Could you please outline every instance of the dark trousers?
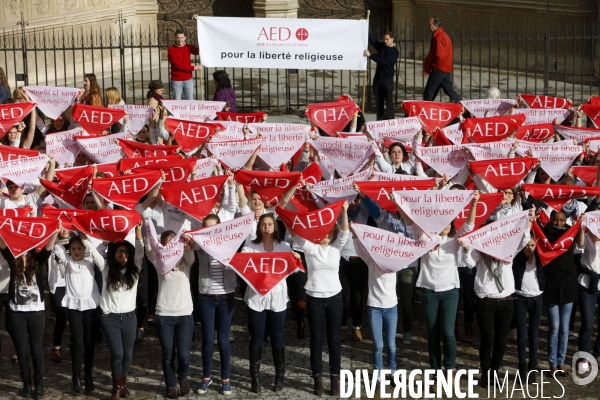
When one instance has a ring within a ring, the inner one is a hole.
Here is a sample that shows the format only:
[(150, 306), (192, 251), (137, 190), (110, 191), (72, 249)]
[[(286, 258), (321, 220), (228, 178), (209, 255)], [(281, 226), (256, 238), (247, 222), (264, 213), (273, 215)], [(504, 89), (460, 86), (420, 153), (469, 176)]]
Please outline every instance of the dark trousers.
[[(458, 307), (459, 295), (459, 289), (454, 289), (438, 292), (421, 288), (421, 306), (422, 304), (427, 330), (427, 336), (430, 367), (436, 370), (441, 369), (443, 365), (447, 370), (454, 369), (456, 360), (456, 339), (454, 335), (454, 327)], [(440, 348), (440, 340), (442, 343), (444, 357), (442, 365), (442, 351)]]
[(440, 89), (441, 89), (451, 98), (453, 102), (457, 103), (461, 101), (461, 97), (454, 91), (451, 79), (451, 74), (439, 70), (435, 70), (430, 73), (425, 87), (423, 96), (423, 100), (431, 101), (435, 100)]
[(352, 326), (358, 328), (362, 325), (362, 321), (365, 285), (368, 280), (368, 268), (364, 261), (358, 257), (352, 257), (348, 261), (342, 257), (340, 260), (339, 277), (342, 287), (343, 309), (341, 326), (346, 328), (349, 312), (351, 312)]
[(15, 311), (10, 310), (10, 321), (13, 333), (12, 338), (17, 354), (21, 378), (29, 378), (31, 373), (29, 368), (28, 349), (28, 345), (32, 356), (34, 374), (34, 380), (42, 379), (44, 362), (43, 358), (42, 345), (45, 323), (45, 311), (31, 311), (29, 312)]
[(397, 281), (396, 290), (397, 296), (400, 300), (400, 307), (402, 316), (403, 334), (412, 333), (413, 320), (414, 314), (414, 302), (415, 286), (417, 275), (418, 275), (417, 268), (413, 267), (401, 269), (397, 274)]
[[(376, 101), (377, 113), (377, 119), (380, 119), (384, 114), (393, 119), (395, 115), (393, 99), (393, 78), (386, 78), (382, 79), (376, 76), (373, 81), (373, 89)], [(387, 106), (388, 107), (384, 108), (384, 100)]]
[[(155, 314), (156, 303), (158, 286), (158, 278), (156, 270), (152, 263), (147, 260), (147, 296), (148, 294), (147, 303), (147, 309), (150, 314)], [(195, 296), (191, 298), (197, 298)]]
[(250, 342), (250, 347), (262, 347), (265, 333), (268, 333), (271, 342), (272, 348), (276, 349), (285, 347), (283, 336), (283, 331), (285, 323), (286, 310), (279, 312), (274, 312), (269, 310), (265, 310), (261, 312), (255, 311), (248, 307), (248, 312), (250, 320), (250, 333), (251, 337)]
[(134, 311), (121, 314), (102, 314), (102, 323), (103, 331), (109, 345), (111, 353), (111, 370), (113, 378), (123, 376), (127, 376), (132, 362), (132, 356), (135, 339), (135, 334), (137, 326), (136, 315)]
[(176, 387), (175, 374), (175, 357), (178, 361), (178, 381), (186, 380), (188, 376), (191, 358), (191, 349), (194, 326), (193, 316), (191, 314), (182, 316), (167, 316), (155, 315), (154, 324), (158, 335), (162, 350), (162, 360), (163, 372), (165, 376), (165, 384), (168, 389)]
[(463, 299), (463, 305), (464, 321), (465, 325), (470, 325), (474, 323), (475, 317), (475, 307), (476, 297), (474, 287), (474, 283), (477, 270), (476, 268), (460, 267), (462, 268), (458, 268), (460, 281), (460, 293)]
[(324, 298), (318, 298), (307, 295), (307, 301), (306, 306), (310, 332), (310, 358), (311, 368), (313, 376), (322, 375), (322, 359), (323, 339), (326, 331), (328, 345), (329, 355), (330, 374), (339, 376), (341, 367), (341, 345), (340, 330), (343, 308), (343, 304), (342, 293), (340, 292), (332, 297)]
[(148, 307), (148, 264), (147, 259), (145, 256), (142, 261), (143, 265), (139, 273), (137, 292), (136, 299), (136, 310), (137, 328), (143, 328), (147, 325)]
[(64, 287), (57, 287), (54, 294), (52, 293), (49, 294), (50, 303), (56, 319), (54, 328), (53, 332), (52, 347), (60, 347), (62, 343), (62, 339), (66, 325), (68, 316), (66, 308), (62, 306), (62, 300), (65, 294), (66, 288)]
[(485, 298), (484, 299), (478, 298), (476, 306), (477, 318), (481, 336), (480, 349), (480, 365), (483, 372), (491, 369), (496, 371), (500, 368), (506, 349), (507, 336), (509, 331), (514, 309), (514, 300), (497, 300)]
[(214, 335), (215, 329), (217, 332), (217, 339), (219, 350), (221, 365), (221, 379), (229, 379), (230, 375), (230, 369), (231, 347), (229, 339), (229, 333), (235, 305), (234, 293), (229, 293), (222, 296), (212, 296), (201, 294), (198, 297), (198, 305), (197, 309), (199, 310), (202, 330), (202, 359), (203, 377), (208, 378), (212, 376), (213, 347)]
[(71, 345), (70, 345), (72, 360), (72, 373), (79, 374), (81, 367), (81, 357), (83, 352), (85, 356), (85, 370), (88, 374), (92, 371), (95, 349), (95, 338), (96, 332), (99, 326), (98, 323), (96, 309), (82, 311), (67, 309), (71, 333)]
[(543, 307), (543, 296), (531, 297), (524, 297), (516, 294), (514, 304), (514, 311), (517, 327), (517, 336), (518, 358), (520, 365), (525, 365), (527, 361), (527, 353), (526, 348), (527, 340), (529, 343), (529, 368), (531, 369), (536, 366), (538, 359), (538, 350), (539, 328)]
[(9, 310), (10, 304), (9, 296), (6, 292), (6, 294), (0, 294), (0, 311), (3, 307), (5, 311), (5, 327), (7, 332), (11, 338), (12, 340), (12, 331), (10, 321), (10, 308)]
[[(578, 350), (590, 353), (592, 333), (594, 328), (594, 315), (597, 299), (600, 293), (596, 290), (591, 293), (587, 289), (579, 284), (579, 304), (581, 316), (581, 324), (578, 341)], [(594, 345), (593, 353), (594, 357), (600, 357), (600, 333), (596, 338)], [(600, 332), (600, 325), (597, 330)]]
[[(292, 303), (292, 308), (295, 309), (301, 304), (303, 305), (299, 308), (305, 308), (306, 292), (304, 288), (306, 284), (307, 280), (307, 274), (302, 272), (290, 274), (286, 279), (286, 281), (288, 288), (288, 292), (290, 299)], [(305, 256), (303, 252), (297, 252), (300, 254), (302, 263), (306, 271), (306, 261)], [(246, 284), (246, 283), (243, 279), (239, 282)], [(245, 288), (243, 293), (245, 295)]]

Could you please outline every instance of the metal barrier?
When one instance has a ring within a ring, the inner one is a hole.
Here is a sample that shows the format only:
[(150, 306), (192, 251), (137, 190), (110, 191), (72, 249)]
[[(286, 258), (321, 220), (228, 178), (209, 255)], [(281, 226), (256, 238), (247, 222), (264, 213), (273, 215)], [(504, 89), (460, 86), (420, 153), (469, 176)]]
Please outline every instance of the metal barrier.
[[(482, 21), (464, 23), (456, 21), (449, 30), (454, 46), (454, 66), (453, 79), (457, 92), (466, 99), (483, 97), (490, 86), (499, 87), (504, 97), (514, 97), (519, 93), (543, 93), (571, 98), (575, 103), (584, 102), (590, 94), (600, 94), (594, 63), (598, 40), (597, 23), (557, 26), (549, 30), (536, 24), (493, 28)], [(156, 35), (156, 27), (135, 31), (124, 29), (124, 19), (117, 17), (114, 26), (94, 31), (82, 29), (66, 28), (59, 30), (27, 30), (24, 21), (12, 31), (3, 31), (0, 37), (0, 65), (5, 71), (12, 88), (17, 84), (82, 87), (83, 74), (94, 72), (102, 88), (117, 87), (125, 101), (132, 104), (145, 103), (148, 82), (160, 78), (166, 85), (165, 97), (170, 97), (170, 79), (167, 51), (172, 39)], [(235, 89), (239, 109), (289, 112), (304, 108), (308, 103), (336, 100), (341, 93), (349, 93), (357, 100), (361, 97), (363, 71), (236, 69), (227, 69)], [(422, 72), (422, 62), (429, 49), (431, 32), (408, 28), (396, 30), (396, 40), (401, 54), (396, 66), (395, 101), (399, 106), (402, 99), (420, 99), (427, 79)], [(218, 68), (205, 68), (201, 75), (195, 74), (195, 98), (213, 99), (212, 73)], [(374, 105), (370, 84), (375, 65), (369, 63), (366, 110), (372, 110)]]

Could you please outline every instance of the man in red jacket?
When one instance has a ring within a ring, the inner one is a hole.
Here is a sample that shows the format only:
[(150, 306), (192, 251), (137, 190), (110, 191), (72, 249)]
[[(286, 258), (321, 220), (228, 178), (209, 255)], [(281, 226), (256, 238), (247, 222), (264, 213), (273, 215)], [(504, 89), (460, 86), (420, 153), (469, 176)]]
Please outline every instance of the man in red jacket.
[(427, 83), (424, 90), (423, 99), (425, 100), (432, 101), (436, 98), (440, 88), (457, 104), (462, 98), (454, 91), (451, 79), (451, 74), (453, 66), (453, 52), (451, 39), (444, 31), (441, 27), (441, 21), (438, 17), (434, 17), (429, 20), (428, 25), (433, 34), (431, 40), (430, 49), (424, 63), (424, 74), (429, 75)]
[(192, 65), (191, 60), (191, 55), (199, 55), (199, 49), (195, 46), (186, 44), (186, 35), (184, 31), (180, 29), (175, 32), (175, 43), (168, 48), (168, 58), (171, 68), (171, 88), (172, 96), (179, 101), (182, 97), (182, 91), (186, 100), (193, 100), (193, 71), (203, 69), (202, 65), (198, 64)]

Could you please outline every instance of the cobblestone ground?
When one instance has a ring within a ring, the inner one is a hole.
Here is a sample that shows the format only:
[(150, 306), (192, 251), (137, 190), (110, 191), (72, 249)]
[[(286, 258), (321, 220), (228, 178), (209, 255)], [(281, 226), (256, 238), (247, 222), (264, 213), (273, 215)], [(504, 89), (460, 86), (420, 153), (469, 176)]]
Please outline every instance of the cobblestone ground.
[[(288, 311), (288, 319), (285, 326), (286, 358), (286, 388), (277, 394), (271, 390), (274, 379), (274, 371), (270, 349), (268, 342), (263, 352), (263, 364), (261, 368), (263, 391), (258, 395), (251, 392), (247, 357), (248, 337), (246, 326), (247, 321), (244, 301), (236, 297), (236, 308), (233, 325), (233, 334), (231, 378), (233, 393), (228, 399), (285, 399), (314, 398), (310, 376), (308, 339), (297, 340), (295, 336), (295, 322)], [(127, 385), (136, 399), (163, 399), (166, 395), (161, 365), (161, 349), (154, 329), (151, 324), (146, 330), (146, 339), (135, 344), (133, 363)], [(51, 311), (47, 311), (47, 321), (44, 338), (45, 374), (46, 399), (70, 399), (76, 396), (71, 392), (70, 375), (70, 352), (68, 348), (68, 325), (63, 340), (63, 363), (53, 363), (50, 358), (51, 331), (54, 325)], [(398, 368), (412, 369), (416, 368), (425, 369), (428, 364), (427, 348), (421, 309), (417, 300), (416, 305), (416, 320), (412, 346), (402, 345), (401, 335), (397, 335), (398, 351)], [(13, 347), (4, 329), (4, 318), (0, 318), (0, 335), (2, 342), (0, 358), (0, 398), (19, 398), (20, 383), (17, 363), (12, 362)], [(353, 342), (349, 331), (347, 340), (343, 343), (342, 368), (354, 370), (370, 368), (372, 340), (368, 327), (363, 327), (363, 342)], [(566, 392), (556, 383), (545, 383), (543, 396), (570, 399), (596, 399), (600, 397), (600, 386), (598, 379), (588, 386), (578, 386), (569, 377), (561, 379)], [(89, 397), (106, 398), (110, 397), (110, 352), (105, 339), (96, 348), (95, 373), (96, 391)], [(478, 368), (478, 333), (476, 328), (474, 342), (468, 343), (462, 341), (458, 346), (457, 368)], [(190, 377), (194, 390), (202, 376), (200, 327), (196, 325), (196, 340), (193, 344)], [(504, 368), (513, 372), (517, 365), (516, 343), (510, 338)], [(188, 398), (226, 398), (220, 392), (218, 373), (207, 394), (192, 396)], [(544, 318), (540, 343), (541, 355), (540, 368), (549, 368), (546, 359), (546, 327)], [(215, 346), (213, 371), (220, 371), (219, 356)], [(568, 364), (576, 349), (576, 340), (569, 343)], [(488, 398), (487, 392), (477, 387), (474, 391), (482, 398)], [(541, 393), (536, 394), (535, 386), (530, 386), (530, 397), (541, 398)], [(523, 393), (517, 390), (511, 398), (523, 398)], [(326, 375), (324, 381), (326, 391), (329, 387), (329, 379)], [(510, 398), (505, 391), (496, 398)], [(459, 324), (462, 328), (462, 313), (459, 313)], [(464, 334), (459, 328), (459, 337)], [(466, 389), (466, 380), (461, 386)], [(324, 372), (329, 369), (325, 363)]]

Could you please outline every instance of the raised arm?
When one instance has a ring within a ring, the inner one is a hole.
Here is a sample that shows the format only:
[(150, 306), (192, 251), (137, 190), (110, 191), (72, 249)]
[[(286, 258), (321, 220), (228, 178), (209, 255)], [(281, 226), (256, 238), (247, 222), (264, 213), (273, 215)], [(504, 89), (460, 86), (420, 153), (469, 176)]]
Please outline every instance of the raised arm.
[[(45, 179), (49, 181), (53, 181), (55, 174), (56, 161), (53, 155), (49, 155), (50, 160), (48, 162), (48, 168), (46, 174)], [(46, 189), (43, 185), (40, 185), (37, 190), (38, 195), (43, 198), (44, 198), (49, 194)]]
[[(22, 148), (26, 149), (30, 149), (32, 144), (35, 133), (37, 118), (37, 114), (36, 107), (34, 107), (31, 112), (30, 121), (27, 133), (24, 140), (22, 142), (21, 140)], [(20, 137), (17, 138), (20, 139)]]

